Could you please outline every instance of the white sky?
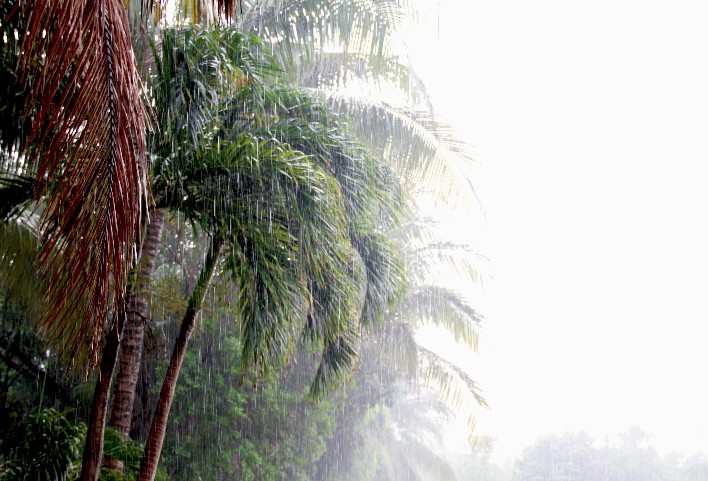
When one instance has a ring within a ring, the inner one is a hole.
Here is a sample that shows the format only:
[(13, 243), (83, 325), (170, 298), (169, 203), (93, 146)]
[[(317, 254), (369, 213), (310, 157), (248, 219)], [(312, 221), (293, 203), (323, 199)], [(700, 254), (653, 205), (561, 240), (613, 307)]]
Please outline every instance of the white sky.
[(487, 229), (468, 228), (492, 260), (494, 280), (487, 283), (482, 304), (487, 324), (473, 372), (482, 382), (493, 411), (480, 417), (480, 430), (497, 436), (497, 448), (504, 456), (524, 447), (542, 433), (584, 429), (592, 434), (613, 433), (636, 424), (652, 434), (660, 449), (695, 450), (708, 446), (708, 180), (708, 3), (696, 1), (605, 1), (441, 0), (439, 39), (433, 26), (410, 42), (419, 70), (429, 85), (439, 110), (447, 115), (473, 145), (479, 162), (476, 185), (489, 220)]

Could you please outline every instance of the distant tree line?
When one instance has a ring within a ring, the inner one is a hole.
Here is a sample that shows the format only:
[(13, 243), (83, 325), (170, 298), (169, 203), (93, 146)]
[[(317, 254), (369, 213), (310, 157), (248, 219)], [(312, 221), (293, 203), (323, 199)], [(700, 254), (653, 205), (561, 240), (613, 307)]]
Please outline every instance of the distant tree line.
[(503, 467), (490, 462), (489, 451), (474, 450), (457, 465), (460, 478), (469, 481), (708, 481), (708, 455), (702, 452), (689, 455), (670, 454), (662, 455), (647, 443), (648, 437), (641, 429), (634, 427), (620, 434), (616, 443), (599, 442), (584, 432), (571, 432), (541, 437), (524, 449), (520, 456)]

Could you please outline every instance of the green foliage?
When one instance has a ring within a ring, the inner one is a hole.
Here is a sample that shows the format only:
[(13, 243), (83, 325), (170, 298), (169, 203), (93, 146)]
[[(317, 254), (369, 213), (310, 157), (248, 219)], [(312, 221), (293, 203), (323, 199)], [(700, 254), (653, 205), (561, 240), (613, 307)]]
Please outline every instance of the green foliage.
[(390, 170), (374, 159), (349, 134), (344, 124), (320, 101), (287, 85), (273, 60), (255, 37), (229, 29), (183, 29), (166, 31), (154, 81), (157, 111), (164, 133), (154, 139), (155, 156), (153, 189), (158, 206), (181, 210), (192, 223), (227, 242), (227, 267), (238, 288), (237, 302), (243, 342), (242, 370), (254, 367), (265, 375), (286, 360), (303, 334), (312, 348), (322, 352), (322, 361), (310, 392), (315, 398), (342, 380), (356, 363), (358, 338), (362, 327), (379, 320), (400, 293), (405, 278), (394, 245), (383, 240), (383, 233), (397, 218), (401, 206), (399, 190)]
[[(359, 388), (349, 391), (354, 415), (335, 416), (327, 402), (312, 405), (302, 401), (313, 375), (310, 397), (320, 397), (347, 375), (360, 355), (362, 327), (381, 326), (383, 317), (390, 315), (406, 281), (398, 245), (387, 236), (399, 220), (404, 199), (392, 170), (380, 161), (385, 149), (369, 151), (354, 141), (346, 123), (310, 94), (288, 87), (273, 60), (257, 38), (229, 29), (164, 29), (162, 45), (154, 44), (156, 76), (148, 80), (159, 127), (150, 138), (154, 199), (159, 206), (180, 210), (200, 232), (222, 237), (230, 243), (226, 266), (236, 281), (239, 293), (231, 297), (233, 311), (221, 306), (240, 330), (206, 314), (185, 360), (176, 395), (165, 450), (165, 463), (172, 479), (315, 479), (315, 463), (331, 452), (335, 437), (344, 438), (337, 452), (363, 455), (329, 477), (336, 479), (372, 479), (392, 458), (368, 462), (378, 449), (380, 437), (391, 436), (389, 411), (394, 389), (383, 383), (400, 380), (381, 362), (375, 380), (359, 379)], [(399, 3), (386, 1), (324, 5), (294, 1), (285, 15), (273, 17), (309, 40), (335, 23), (352, 47), (350, 56), (324, 52), (321, 45), (305, 42), (303, 51), (319, 59), (321, 69), (310, 69), (309, 85), (317, 85), (323, 73), (338, 75), (343, 84), (361, 72), (412, 85), (392, 50), (391, 39), (400, 17)], [(182, 303), (172, 282), (180, 279), (189, 293), (190, 279), (187, 272), (165, 265), (157, 275), (152, 321), (177, 319)], [(403, 366), (405, 354), (415, 351), (391, 334), (388, 346), (396, 345), (394, 363)], [(322, 353), (319, 363), (293, 355), (303, 344)], [(389, 145), (396, 132), (421, 133), (406, 124), (398, 130), (383, 129), (382, 145)], [(250, 384), (259, 374), (275, 372), (284, 362), (289, 367), (263, 384)], [(279, 6), (266, 2), (258, 7), (264, 19)], [(310, 57), (296, 60), (301, 80)], [(352, 23), (344, 19), (359, 8), (365, 14)], [(115, 457), (124, 456), (130, 474), (132, 454), (118, 450)], [(341, 83), (331, 76), (320, 84), (330, 86)], [(427, 151), (441, 150), (427, 138)], [(161, 327), (168, 332), (175, 327), (167, 323)], [(385, 327), (387, 335), (399, 331)], [(336, 426), (337, 435), (326, 440)]]
[(205, 316), (199, 329), (193, 336), (185, 359), (172, 410), (164, 450), (163, 463), (172, 480), (202, 479), (207, 480), (234, 479), (276, 481), (312, 479), (314, 462), (324, 453), (326, 439), (332, 429), (332, 421), (328, 403), (309, 404), (303, 398), (314, 366), (306, 362), (311, 369), (286, 369), (280, 377), (260, 384), (242, 383), (238, 371), (233, 367), (239, 365), (242, 349), (238, 331), (228, 320), (232, 313), (222, 307)]
[[(3, 432), (0, 459), (0, 480), (5, 481), (60, 481), (77, 479), (81, 466), (81, 455), (86, 433), (86, 425), (81, 421), (76, 421), (76, 416), (68, 411), (62, 411), (52, 408), (46, 408), (35, 412), (22, 413), (20, 418), (14, 420), (13, 425)], [(105, 453), (123, 462), (125, 467), (124, 475), (120, 475), (105, 469), (100, 477), (101, 481), (120, 481), (134, 479), (138, 469), (143, 450), (141, 446), (112, 429), (107, 427), (105, 441)], [(163, 471), (159, 479), (166, 479)]]
[[(134, 441), (118, 432), (110, 427), (106, 427), (104, 442), (104, 456), (109, 456), (119, 460), (123, 463), (124, 469), (124, 477), (128, 479), (134, 479), (138, 471), (143, 452), (143, 447)], [(100, 479), (103, 481), (109, 481), (111, 476), (115, 475), (114, 471), (105, 470)]]
[(80, 467), (79, 458), (83, 442), (82, 427), (69, 421), (65, 414), (53, 409), (45, 409), (37, 413), (29, 415), (25, 423), (16, 425), (16, 434), (2, 444), (9, 441), (12, 445), (7, 461), (1, 467), (0, 479), (4, 481), (27, 480), (51, 480), (62, 481), (72, 478)]

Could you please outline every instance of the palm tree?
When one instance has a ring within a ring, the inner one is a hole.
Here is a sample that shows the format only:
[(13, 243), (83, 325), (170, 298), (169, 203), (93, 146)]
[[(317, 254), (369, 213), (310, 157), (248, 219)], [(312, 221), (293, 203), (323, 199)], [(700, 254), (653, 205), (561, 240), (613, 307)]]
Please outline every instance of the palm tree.
[[(257, 55), (258, 40), (254, 37), (242, 35), (232, 30), (203, 30), (191, 26), (178, 29), (166, 29), (162, 32), (160, 45), (153, 45), (155, 76), (148, 81), (153, 95), (156, 121), (159, 127), (149, 138), (148, 148), (153, 158), (151, 176), (157, 204), (150, 212), (136, 278), (129, 287), (127, 297), (127, 319), (122, 341), (119, 370), (116, 377), (109, 425), (125, 435), (129, 433), (135, 392), (142, 355), (144, 328), (148, 313), (148, 298), (151, 280), (167, 210), (175, 210), (181, 206), (184, 193), (176, 190), (170, 195), (165, 195), (165, 189), (173, 188), (183, 177), (185, 166), (193, 165), (196, 151), (211, 142), (218, 126), (222, 100), (235, 85), (247, 78), (251, 84), (259, 84), (274, 67), (270, 61)], [(120, 464), (108, 458), (105, 462), (109, 468), (120, 472)]]
[[(154, 85), (156, 110), (164, 127), (150, 143), (154, 158), (151, 176), (156, 207), (179, 209), (198, 223), (209, 221), (203, 228), (212, 235), (217, 245), (233, 241), (222, 225), (228, 218), (232, 229), (237, 224), (233, 205), (222, 205), (217, 210), (213, 204), (225, 193), (214, 189), (214, 178), (231, 172), (222, 182), (227, 187), (236, 175), (235, 193), (248, 185), (246, 167), (238, 163), (239, 155), (252, 161), (268, 153), (288, 160), (290, 166), (280, 165), (281, 173), (298, 165), (300, 153), (282, 141), (294, 141), (300, 150), (311, 153), (299, 163), (311, 163), (328, 176), (327, 187), (321, 186), (320, 197), (330, 189), (340, 192), (322, 205), (341, 205), (340, 220), (320, 214), (300, 227), (298, 251), (308, 276), (318, 275), (308, 284), (309, 293), (305, 297), (316, 301), (307, 312), (306, 334), (313, 344), (320, 343), (326, 355), (313, 385), (313, 393), (321, 392), (330, 380), (345, 374), (356, 353), (353, 345), (359, 329), (358, 318), (352, 315), (354, 304), (343, 310), (343, 300), (362, 288), (354, 289), (355, 273), (364, 270), (369, 287), (368, 295), (362, 296), (368, 323), (396, 293), (387, 278), (403, 279), (391, 251), (386, 252), (371, 241), (373, 233), (366, 223), (380, 217), (379, 227), (393, 218), (388, 203), (395, 191), (389, 174), (346, 137), (346, 132), (309, 120), (314, 116), (324, 122), (328, 110), (304, 96), (281, 88), (270, 96), (257, 81), (264, 75), (253, 68), (276, 68), (249, 54), (253, 38), (230, 31), (201, 32), (188, 28), (177, 32), (165, 32), (161, 58), (157, 56), (156, 69), (164, 80)], [(276, 323), (266, 330), (256, 324), (245, 330), (244, 359), (253, 359), (264, 371), (266, 366), (277, 365), (279, 345), (270, 339), (282, 326)], [(128, 306), (145, 306), (145, 288), (149, 279), (150, 259), (159, 234), (151, 235), (151, 227), (160, 225), (158, 214), (153, 213), (142, 255), (139, 277), (131, 286)], [(215, 254), (206, 265), (202, 281), (195, 293), (178, 346), (184, 349), (205, 288), (219, 256)], [(145, 460), (159, 458), (161, 416), (165, 418), (170, 407), (167, 401), (153, 424), (155, 434), (149, 438)], [(356, 255), (365, 262), (355, 262), (344, 271), (325, 259), (349, 259), (355, 251), (349, 243), (356, 242), (361, 252)], [(225, 97), (224, 84), (238, 87), (231, 95), (226, 111), (218, 112), (219, 99)], [(166, 382), (165, 399), (169, 399), (178, 371), (175, 366)], [(341, 239), (321, 245), (328, 237), (322, 234), (322, 229), (340, 232)], [(316, 185), (317, 171), (310, 169), (307, 174), (307, 189)], [(320, 212), (320, 202), (309, 202), (311, 213)], [(91, 446), (84, 458), (95, 458), (96, 446)], [(306, 190), (298, 184), (295, 198), (302, 198)], [(259, 296), (252, 297), (243, 306), (250, 309)], [(253, 199), (247, 197), (240, 202), (252, 209)], [(129, 308), (127, 317), (138, 314), (135, 324), (140, 324), (139, 313)], [(105, 350), (103, 360), (111, 359), (114, 351)], [(319, 235), (305, 235), (314, 227), (320, 229)], [(273, 189), (274, 183), (260, 180), (260, 184)], [(292, 223), (295, 213), (282, 214)], [(385, 262), (386, 271), (372, 272)], [(284, 310), (277, 321), (285, 326)], [(229, 123), (220, 127), (219, 114)], [(184, 352), (175, 350), (176, 363)], [(226, 218), (209, 217), (212, 211)], [(189, 53), (181, 45), (193, 45)], [(351, 216), (350, 222), (343, 224), (345, 216)], [(259, 278), (253, 281), (258, 285), (265, 282)], [(248, 217), (253, 224), (260, 219)], [(213, 197), (199, 197), (206, 192)], [(279, 201), (281, 208), (288, 203)], [(262, 310), (261, 316), (271, 315)]]
[[(411, 281), (410, 288), (396, 316), (390, 317), (382, 338), (397, 340), (387, 344), (391, 353), (400, 352), (396, 364), (412, 366), (399, 356), (419, 356), (437, 383), (448, 389), (453, 378), (467, 386), (469, 393), (484, 405), (478, 387), (468, 375), (416, 344), (412, 335), (421, 322), (432, 322), (447, 328), (459, 339), (475, 349), (481, 317), (470, 300), (448, 286), (430, 283), (431, 271), (458, 265), (464, 266), (457, 274), (466, 279), (479, 280), (476, 268), (479, 258), (469, 245), (453, 242), (443, 237), (433, 238), (417, 219), (417, 198), (423, 194), (431, 196), (449, 208), (470, 208), (478, 205), (470, 174), (473, 162), (467, 145), (459, 140), (452, 128), (436, 118), (422, 82), (409, 67), (405, 52), (399, 48), (399, 30), (408, 18), (421, 15), (410, 2), (379, 0), (360, 2), (333, 1), (326, 4), (310, 0), (299, 0), (285, 4), (275, 1), (245, 3), (244, 14), (237, 19), (245, 28), (259, 33), (271, 44), (277, 58), (287, 65), (293, 79), (325, 99), (332, 108), (352, 119), (352, 130), (377, 158), (385, 159), (394, 169), (403, 185), (413, 217), (408, 218), (400, 232), (407, 271)], [(399, 91), (399, 96), (391, 98), (390, 91)], [(408, 371), (414, 377), (417, 368)]]
[[(344, 342), (348, 339), (341, 339), (338, 337), (329, 335), (331, 336), (327, 340), (327, 346), (326, 351), (329, 355), (324, 358), (329, 359), (328, 363), (322, 365), (326, 367), (328, 366), (336, 368), (338, 358), (341, 359), (343, 355), (346, 358), (351, 358), (353, 352), (350, 342)], [(390, 4), (385, 2), (372, 2), (376, 7), (373, 11), (386, 13), (387, 14), (380, 18), (379, 18), (378, 14), (371, 17), (377, 22), (382, 18), (384, 21), (388, 21), (387, 19), (391, 18), (395, 19), (396, 14), (395, 14), (396, 9)], [(372, 235), (359, 235), (360, 250), (365, 251), (372, 246), (376, 246), (377, 244), (381, 245), (381, 234), (374, 231)], [(348, 59), (353, 58), (348, 55), (340, 55), (340, 59), (346, 59), (341, 61), (336, 59), (334, 55), (329, 57), (334, 60), (329, 63), (336, 66), (338, 61), (340, 65), (346, 65), (349, 70), (352, 64)], [(316, 321), (316, 319), (312, 318), (310, 323), (311, 327), (310, 331), (323, 333), (327, 334)], [(336, 2), (334, 9), (326, 8), (326, 9), (331, 19), (333, 12), (339, 12), (344, 3)], [(367, 272), (367, 276), (371, 279), (376, 280), (375, 273), (371, 268)], [(383, 63), (386, 65), (392, 65), (400, 67), (401, 62), (391, 61), (393, 62)], [(362, 33), (352, 36), (352, 38), (362, 39), (366, 37)], [(362, 26), (357, 32), (366, 32), (366, 28)], [(363, 71), (375, 71), (375, 69), (367, 67)], [(320, 292), (318, 296), (326, 296), (328, 292)], [(98, 28), (89, 30), (94, 33), (100, 31)], [(39, 31), (35, 31), (35, 36), (40, 34), (43, 31), (40, 29)], [(387, 50), (378, 48), (379, 51), (371, 50), (377, 52), (383, 52)], [(377, 65), (376, 63), (370, 62), (365, 65)], [(376, 33), (380, 33), (382, 30), (378, 29), (374, 29)], [(98, 8), (104, 7), (104, 5), (99, 3)], [(363, 45), (367, 42), (361, 41), (359, 45)], [(229, 4), (233, 7), (233, 2), (225, 2)], [(317, 78), (317, 75), (311, 75), (312, 78)], [(384, 6), (377, 10), (379, 5)], [(60, 7), (56, 7), (55, 11), (61, 8)], [(395, 12), (391, 17), (390, 12)], [(228, 6), (224, 11), (228, 12)], [(19, 122), (13, 125), (21, 125)], [(116, 318), (120, 321), (120, 315)], [(47, 37), (56, 38), (51, 35)], [(64, 112), (64, 110), (59, 109), (60, 112)], [(20, 39), (25, 37), (20, 35)], [(104, 18), (108, 18), (107, 14)], [(321, 21), (318, 25), (322, 25)], [(376, 312), (375, 308), (372, 312)], [(323, 372), (327, 372), (326, 368)], [(260, 13), (263, 13), (262, 9)], [(342, 16), (343, 19), (346, 16)], [(314, 72), (312, 69), (310, 72)], [(139, 138), (141, 136), (135, 136)], [(119, 313), (119, 310), (115, 311)], [(126, 243), (125, 245), (130, 245)], [(104, 376), (105, 378), (109, 376)], [(45, 29), (43, 30), (50, 31)], [(336, 69), (331, 70), (335, 71)], [(304, 71), (303, 69), (299, 69)], [(107, 368), (106, 372), (108, 372)]]
[[(236, 131), (233, 141), (225, 137), (218, 145), (198, 155), (197, 162), (185, 167), (184, 184), (160, 187), (166, 198), (184, 199), (179, 208), (192, 218), (197, 219), (204, 230), (210, 233), (212, 246), (193, 294), (174, 349), (147, 442), (139, 479), (152, 479), (158, 460), (171, 399), (187, 342), (221, 249), (227, 249), (226, 266), (237, 285), (237, 309), (242, 313), (241, 328), (243, 343), (242, 368), (253, 367), (265, 375), (288, 357), (302, 336), (324, 349), (322, 361), (314, 382), (319, 390), (330, 378), (344, 375), (356, 355), (354, 342), (359, 333), (361, 313), (367, 303), (381, 301), (366, 290), (365, 266), (351, 241), (343, 193), (334, 177), (311, 155), (304, 154), (277, 139), (273, 131), (264, 130), (261, 136)], [(174, 195), (173, 188), (187, 195)], [(395, 256), (387, 260), (395, 266)]]
[[(42, 245), (37, 266), (48, 281), (45, 328), (51, 339), (73, 361), (78, 353), (88, 355), (93, 364), (97, 361), (103, 329), (112, 305), (113, 318), (104, 349), (86, 443), (83, 479), (95, 479), (98, 473), (108, 393), (124, 319), (124, 300), (129, 267), (135, 259), (137, 229), (143, 204), (148, 204), (145, 153), (145, 134), (148, 118), (132, 48), (129, 21), (123, 4), (117, 0), (87, 0), (74, 2), (32, 1), (5, 1), (1, 8), (3, 21), (2, 66), (8, 82), (3, 84), (0, 101), (3, 113), (2, 140), (2, 167), (5, 172), (19, 174), (30, 173), (34, 176), (32, 198), (43, 201), (43, 219), (40, 230)], [(234, 1), (218, 1), (222, 13), (232, 14)]]
[[(113, 350), (119, 335), (128, 268), (133, 261), (135, 241), (142, 203), (146, 200), (145, 136), (147, 115), (141, 96), (142, 89), (135, 65), (126, 13), (121, 2), (107, 0), (70, 2), (3, 2), (3, 37), (8, 40), (2, 44), (3, 73), (14, 81), (4, 84), (0, 103), (3, 107), (2, 148), (3, 171), (12, 174), (30, 174), (33, 179), (30, 198), (42, 201), (42, 219), (39, 232), (42, 247), (36, 264), (41, 275), (46, 278), (44, 330), (61, 352), (80, 365), (84, 355), (96, 363), (109, 308), (113, 313), (113, 335), (108, 338), (107, 351)], [(101, 367), (94, 412), (87, 437), (87, 446), (100, 457), (101, 447), (93, 440), (103, 434), (102, 406), (106, 405), (112, 365), (105, 361)]]

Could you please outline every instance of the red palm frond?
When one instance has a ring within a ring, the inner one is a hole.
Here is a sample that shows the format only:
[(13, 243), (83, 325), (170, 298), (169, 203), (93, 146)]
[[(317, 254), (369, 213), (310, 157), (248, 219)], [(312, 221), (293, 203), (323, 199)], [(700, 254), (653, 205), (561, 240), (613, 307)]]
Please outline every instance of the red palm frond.
[[(183, 5), (184, 17), (190, 16), (193, 23), (199, 23), (204, 20), (203, 14), (205, 10), (209, 10), (216, 14), (220, 20), (229, 20), (234, 18), (236, 5), (238, 5), (239, 13), (243, 13), (242, 0), (190, 0), (187, 4)], [(164, 13), (164, 0), (159, 1), (151, 0), (141, 0), (141, 11), (145, 17), (148, 12), (152, 12), (155, 18), (160, 18)], [(211, 6), (207, 5), (211, 2)]]
[(84, 346), (96, 357), (109, 306), (113, 303), (114, 312), (120, 309), (129, 267), (134, 255), (135, 236), (142, 200), (146, 194), (145, 135), (147, 116), (141, 95), (142, 88), (135, 63), (126, 13), (121, 0), (36, 0), (24, 4), (21, 13), (26, 20), (17, 73), (29, 101), (25, 115), (31, 118), (33, 127), (24, 153), (28, 163), (33, 164), (38, 174), (35, 195), (46, 199), (41, 227), (42, 243), (39, 259), (39, 271), (49, 278), (47, 329), (50, 336), (65, 343), (66, 353), (72, 356)]

